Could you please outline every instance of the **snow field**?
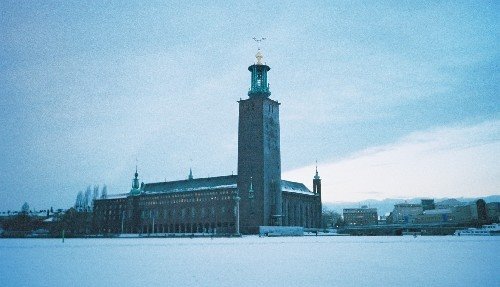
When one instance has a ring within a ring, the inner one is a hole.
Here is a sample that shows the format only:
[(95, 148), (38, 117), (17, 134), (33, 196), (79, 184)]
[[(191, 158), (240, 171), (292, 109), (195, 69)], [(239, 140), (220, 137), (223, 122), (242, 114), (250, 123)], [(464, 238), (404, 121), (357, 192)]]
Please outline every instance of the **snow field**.
[(370, 237), (292, 237), (260, 238), (256, 236), (246, 236), (242, 238), (142, 238), (98, 239), (66, 239), (63, 244), (60, 239), (0, 239), (0, 285), (5, 286), (205, 286), (451, 286), (500, 286), (499, 263), (500, 237)]

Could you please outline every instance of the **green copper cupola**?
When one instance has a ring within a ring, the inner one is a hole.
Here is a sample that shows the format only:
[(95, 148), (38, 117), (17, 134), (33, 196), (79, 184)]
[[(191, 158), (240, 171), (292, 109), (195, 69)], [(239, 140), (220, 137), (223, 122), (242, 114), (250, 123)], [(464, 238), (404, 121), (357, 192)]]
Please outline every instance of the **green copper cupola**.
[(135, 176), (133, 180), (132, 181), (132, 188), (130, 192), (131, 195), (139, 195), (141, 192), (139, 185), (139, 181), (138, 176), (137, 167), (136, 165), (136, 170), (134, 176)]
[(269, 85), (267, 79), (267, 73), (270, 69), (270, 67), (262, 63), (263, 56), (259, 48), (256, 57), (257, 61), (256, 64), (250, 66), (248, 69), (251, 73), (251, 86), (248, 94), (250, 98), (257, 97), (269, 97), (271, 93), (269, 90)]

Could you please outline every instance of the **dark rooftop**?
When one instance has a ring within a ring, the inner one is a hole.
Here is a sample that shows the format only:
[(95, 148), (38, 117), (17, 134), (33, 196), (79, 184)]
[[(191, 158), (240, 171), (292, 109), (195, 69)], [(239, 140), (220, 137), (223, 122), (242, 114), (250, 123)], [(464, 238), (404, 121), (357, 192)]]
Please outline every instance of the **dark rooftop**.
[[(230, 176), (225, 176), (202, 178), (198, 178), (174, 181), (150, 183), (144, 184), (144, 193), (147, 194), (162, 193), (185, 192), (189, 192), (222, 189), (237, 189), (237, 175), (228, 175)], [(282, 180), (282, 191), (285, 192), (296, 193), (308, 195), (314, 195), (304, 184), (290, 181)], [(121, 194), (109, 195), (107, 199), (112, 199), (125, 198), (131, 194), (127, 193), (125, 194)]]
[(230, 176), (225, 176), (202, 178), (198, 178), (175, 181), (164, 182), (150, 183), (144, 185), (144, 191), (147, 193), (170, 192), (175, 192), (192, 191), (212, 189), (231, 188), (236, 188), (237, 179), (237, 175), (228, 175)]

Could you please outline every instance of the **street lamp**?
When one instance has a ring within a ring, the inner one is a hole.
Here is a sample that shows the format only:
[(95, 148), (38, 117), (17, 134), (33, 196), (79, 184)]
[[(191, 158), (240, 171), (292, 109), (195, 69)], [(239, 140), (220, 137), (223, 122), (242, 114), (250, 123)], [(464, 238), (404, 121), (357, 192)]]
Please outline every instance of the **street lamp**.
[(236, 190), (236, 191), (233, 198), (235, 200), (236, 208), (236, 235), (240, 236), (240, 217), (239, 202), (241, 198), (239, 197), (238, 190)]
[(124, 222), (125, 214), (125, 210), (122, 211), (121, 230), (121, 234), (125, 233), (124, 232)]

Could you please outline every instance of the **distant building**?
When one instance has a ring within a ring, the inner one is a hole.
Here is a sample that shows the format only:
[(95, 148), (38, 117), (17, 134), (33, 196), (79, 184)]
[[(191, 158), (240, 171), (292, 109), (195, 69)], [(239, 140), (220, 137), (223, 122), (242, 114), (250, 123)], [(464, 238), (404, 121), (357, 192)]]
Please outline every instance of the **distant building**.
[(381, 215), (380, 217), (379, 215), (378, 224), (379, 225), (385, 225), (387, 224), (387, 220), (388, 216), (386, 215)]
[(258, 62), (247, 69), (251, 72), (251, 85), (248, 99), (239, 100), (238, 152), (238, 175), (203, 178), (194, 178), (191, 172), (187, 180), (139, 184), (137, 168), (130, 193), (112, 196), (95, 201), (94, 211), (95, 225), (98, 232), (111, 233), (186, 233), (211, 232), (231, 234), (248, 233), (258, 233), (260, 226), (287, 226), (320, 227), (322, 210), (321, 199), (321, 181), (317, 169), (313, 181), (313, 191), (309, 190), (304, 184), (282, 180), (281, 173), (279, 108), (281, 103), (269, 98), (271, 94), (267, 79), (267, 73), (271, 68), (262, 62), (262, 55), (260, 49), (256, 56)]
[(463, 206), (467, 204), (456, 199), (452, 198), (453, 199), (447, 199), (440, 202), (435, 203), (435, 208), (438, 209), (450, 209), (459, 206)]
[(488, 219), (488, 217), (486, 203), (483, 199), (479, 199), (475, 201), (470, 203), (469, 205), (471, 209), (471, 213), (472, 217), (473, 220), (479, 222), (477, 223), (483, 224), (487, 223)]
[(500, 222), (500, 202), (492, 202), (487, 204), (486, 205), (488, 218), (491, 222), (498, 223)]
[(399, 203), (394, 206), (394, 209), (392, 213), (391, 212), (391, 217), (392, 223), (397, 224), (403, 224), (414, 223), (416, 220), (417, 216), (422, 214), (423, 212), (423, 208), (421, 204), (403, 203)]
[(434, 201), (434, 199), (421, 199), (421, 202), (423, 211), (430, 210), (432, 210), (436, 208)]
[(451, 209), (452, 211), (453, 221), (456, 223), (471, 223), (473, 219), (472, 213), (470, 205), (465, 205), (461, 206), (457, 206)]
[(453, 221), (452, 212), (450, 209), (434, 209), (430, 210), (424, 210), (422, 214), (416, 216), (416, 218), (415, 223), (422, 224), (444, 223), (452, 222)]
[(367, 206), (363, 206), (360, 208), (349, 208), (343, 209), (343, 213), (344, 221), (347, 226), (357, 226), (378, 225), (378, 216), (376, 208), (368, 208)]
[(429, 223), (429, 224), (436, 223), (450, 223), (466, 225), (475, 224), (483, 224), (491, 222), (498, 222), (499, 218), (498, 218), (500, 211), (500, 203), (496, 202), (486, 204), (483, 199), (481, 199), (474, 201), (467, 204), (463, 203), (460, 205), (456, 205), (452, 207), (444, 209), (445, 208), (430, 210), (424, 210), (422, 214), (417, 216), (416, 223), (424, 224)]

